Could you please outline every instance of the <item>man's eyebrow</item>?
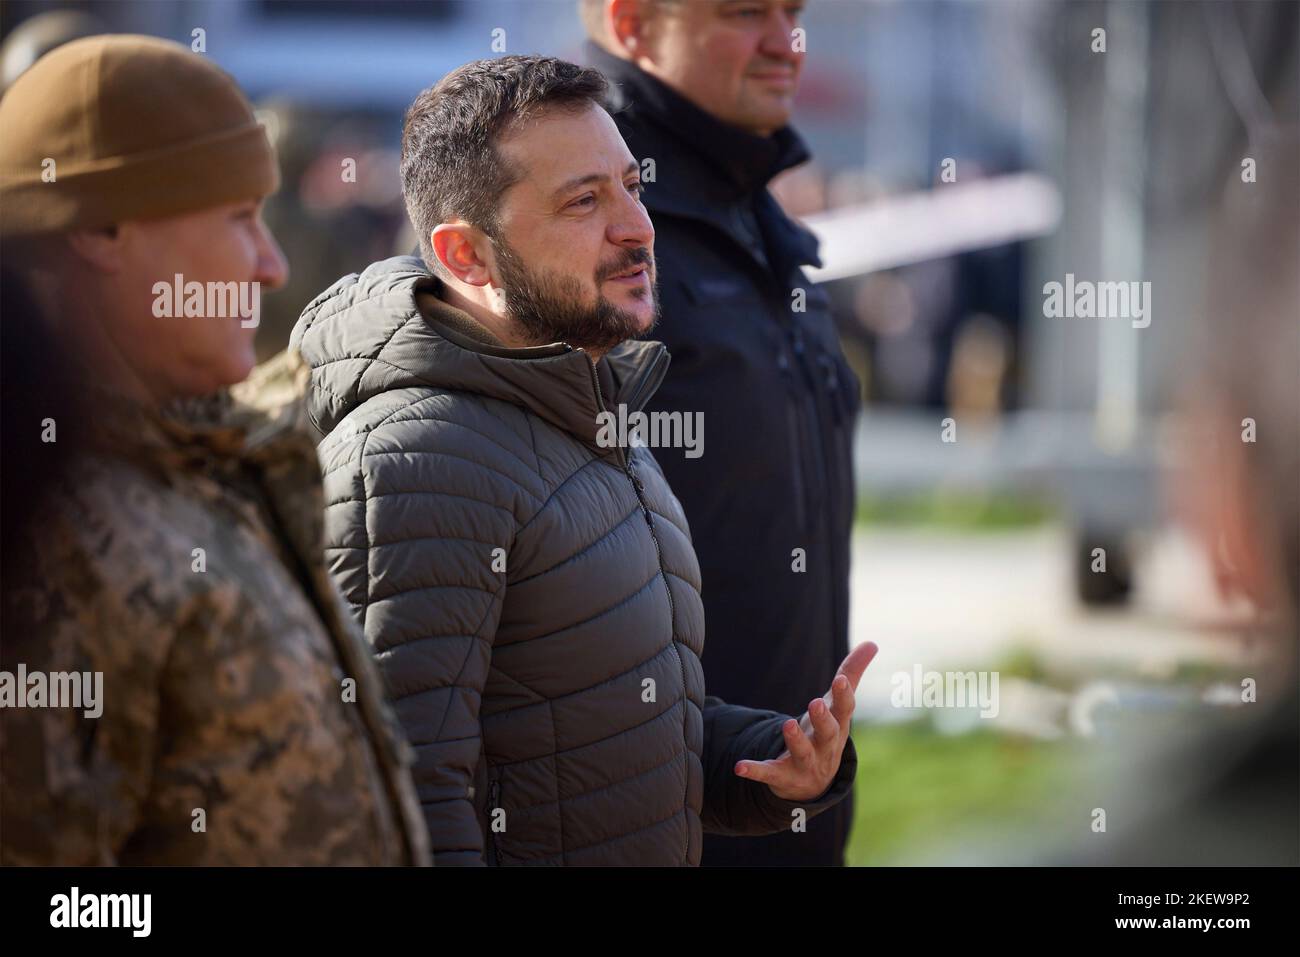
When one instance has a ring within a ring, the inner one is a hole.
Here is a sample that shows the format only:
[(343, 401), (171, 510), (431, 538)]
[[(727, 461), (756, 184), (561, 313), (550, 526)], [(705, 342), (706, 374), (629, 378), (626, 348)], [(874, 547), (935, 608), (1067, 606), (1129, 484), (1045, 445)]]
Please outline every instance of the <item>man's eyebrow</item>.
[[(607, 173), (590, 173), (569, 179), (555, 190), (553, 194), (557, 199), (569, 192), (582, 186), (608, 179)], [(623, 173), (624, 177), (633, 172), (639, 171), (639, 166), (634, 159), (626, 167)]]

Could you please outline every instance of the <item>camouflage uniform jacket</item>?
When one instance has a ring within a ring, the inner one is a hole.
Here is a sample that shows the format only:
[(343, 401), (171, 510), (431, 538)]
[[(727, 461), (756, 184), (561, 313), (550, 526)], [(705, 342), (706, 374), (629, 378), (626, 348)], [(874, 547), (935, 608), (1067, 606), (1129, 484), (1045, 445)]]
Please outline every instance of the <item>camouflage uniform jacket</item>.
[(301, 401), (309, 373), (295, 353), (284, 353), (233, 390), (150, 414), (135, 408), (95, 409), (96, 452), (78, 457), (67, 487), (34, 522), (23, 580), (7, 582), (0, 661), (5, 672), (102, 672), (102, 714), (94, 719), (71, 707), (0, 709), (0, 862), (10, 864), (370, 865), (428, 863), (428, 840), (409, 773), (412, 755), (388, 706), (369, 650), (342, 606), (323, 566), (323, 504), (318, 462)]

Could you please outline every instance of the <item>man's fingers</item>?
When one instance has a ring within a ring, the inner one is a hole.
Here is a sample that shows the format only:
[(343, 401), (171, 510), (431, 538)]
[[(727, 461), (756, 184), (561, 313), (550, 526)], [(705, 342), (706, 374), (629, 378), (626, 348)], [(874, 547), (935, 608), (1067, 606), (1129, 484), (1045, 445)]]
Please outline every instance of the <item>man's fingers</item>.
[[(824, 748), (832, 746), (838, 741), (839, 725), (831, 710), (823, 699), (818, 699), (809, 706), (809, 713), (816, 735), (817, 743)], [(809, 742), (810, 751), (812, 746)]]
[(739, 776), (772, 786), (777, 785), (786, 778), (782, 764), (783, 759), (776, 759), (771, 761), (762, 761), (742, 760), (737, 762), (734, 769)]
[[(815, 757), (815, 749), (813, 744), (795, 719), (789, 719), (783, 724), (782, 728), (788, 750), (795, 762), (801, 766), (813, 761)], [(815, 718), (813, 727), (817, 726)]]
[(830, 695), (831, 701), (831, 710), (838, 724), (842, 727), (851, 720), (855, 707), (855, 696), (847, 678), (838, 674), (832, 684)]
[(872, 642), (866, 642), (851, 651), (842, 663), (836, 673), (838, 677), (842, 673), (849, 681), (851, 686), (850, 690), (855, 691), (865, 670), (878, 651), (878, 647)]

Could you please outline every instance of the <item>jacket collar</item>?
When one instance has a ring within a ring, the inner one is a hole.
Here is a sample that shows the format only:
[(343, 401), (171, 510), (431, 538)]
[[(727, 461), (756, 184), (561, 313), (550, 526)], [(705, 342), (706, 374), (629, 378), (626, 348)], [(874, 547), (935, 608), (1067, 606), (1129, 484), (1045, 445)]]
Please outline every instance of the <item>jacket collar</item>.
[(439, 385), (487, 394), (523, 406), (621, 466), (627, 463), (623, 448), (601, 446), (596, 439), (601, 431), (600, 414), (626, 405), (628, 413), (641, 410), (660, 385), (668, 368), (669, 354), (660, 342), (634, 340), (622, 343), (593, 365), (587, 352), (562, 342), (527, 348), (508, 348), (481, 324), (440, 297), (442, 281), (431, 274), (429, 282), (419, 282), (411, 290), (424, 321), (443, 341), (438, 368)]
[(625, 404), (629, 413), (643, 408), (663, 379), (670, 358), (662, 343), (631, 340), (619, 345), (594, 366), (587, 352), (562, 342), (526, 348), (508, 348), (467, 314), (441, 300), (442, 283), (418, 258), (406, 256), (385, 260), (343, 279), (307, 306), (294, 329), (290, 342), (312, 366), (310, 413), (315, 430), (328, 435), (359, 405), (382, 393), (409, 387), (453, 390), (492, 397), (529, 410), (621, 466), (627, 462), (623, 449), (600, 446), (601, 414)]
[(177, 471), (228, 472), (248, 463), (263, 463), (314, 448), (303, 401), (310, 373), (304, 360), (290, 350), (257, 368), (244, 383), (203, 396), (172, 400), (157, 407), (149, 406), (105, 392), (95, 399), (96, 448), (104, 453), (127, 457), (169, 475)]

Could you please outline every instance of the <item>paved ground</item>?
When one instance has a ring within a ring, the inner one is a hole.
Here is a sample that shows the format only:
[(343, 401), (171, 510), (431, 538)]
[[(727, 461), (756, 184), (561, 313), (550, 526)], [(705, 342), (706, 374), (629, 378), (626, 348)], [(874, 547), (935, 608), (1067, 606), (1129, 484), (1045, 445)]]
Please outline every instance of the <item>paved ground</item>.
[(1243, 611), (1218, 601), (1202, 555), (1185, 537), (1170, 531), (1155, 536), (1137, 553), (1134, 598), (1127, 607), (1097, 611), (1084, 608), (1074, 597), (1069, 534), (1060, 526), (1046, 526), (1021, 532), (960, 534), (926, 530), (859, 530), (853, 542), (851, 642), (875, 641), (881, 649), (859, 688), (858, 718), (889, 718), (890, 676), (919, 664), (926, 670), (988, 667), (1016, 649), (1030, 649), (1044, 661), (1081, 670), (1120, 670), (1139, 679), (1165, 677), (1183, 663), (1249, 660), (1251, 653), (1232, 632)]

